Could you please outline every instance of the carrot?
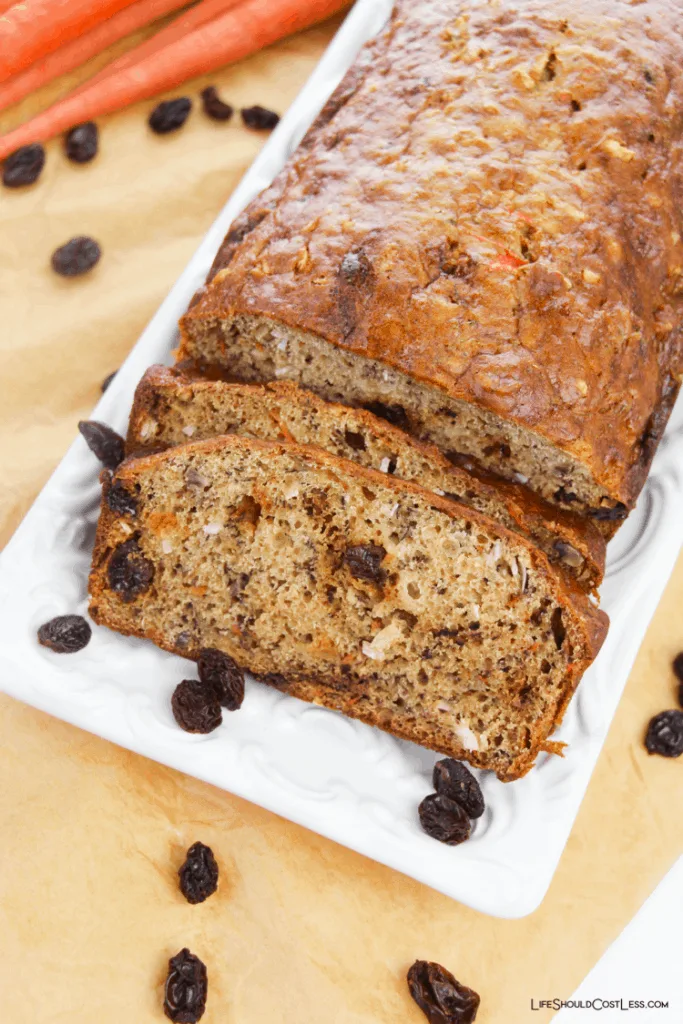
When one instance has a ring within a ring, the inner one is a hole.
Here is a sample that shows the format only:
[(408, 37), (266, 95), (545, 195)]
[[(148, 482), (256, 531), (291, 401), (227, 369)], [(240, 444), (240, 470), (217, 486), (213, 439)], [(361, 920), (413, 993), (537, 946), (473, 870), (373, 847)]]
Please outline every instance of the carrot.
[(134, 0), (21, 0), (0, 15), (0, 82), (17, 73), (131, 4)]
[(188, 0), (138, 0), (87, 32), (61, 47), (0, 85), (0, 111), (18, 102), (42, 86), (80, 66), (120, 39), (142, 27), (187, 4)]
[(325, 19), (347, 4), (347, 0), (242, 0), (239, 6), (163, 48), (141, 62), (105, 78), (91, 87), (72, 94), (10, 133), (0, 138), (0, 160), (27, 143), (46, 140), (79, 123), (110, 113), (174, 87), (187, 80), (248, 56), (283, 37)]
[(239, 4), (241, 0), (202, 0), (198, 4), (180, 15), (153, 36), (125, 53), (104, 68), (80, 87), (80, 92), (110, 75), (140, 62), (164, 47)]

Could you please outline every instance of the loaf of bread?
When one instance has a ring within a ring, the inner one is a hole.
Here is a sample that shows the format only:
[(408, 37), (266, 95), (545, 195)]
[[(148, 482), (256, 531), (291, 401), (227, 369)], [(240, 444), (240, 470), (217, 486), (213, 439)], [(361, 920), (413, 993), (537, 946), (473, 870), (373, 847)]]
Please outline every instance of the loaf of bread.
[(596, 527), (587, 520), (543, 501), (520, 484), (479, 478), (461, 466), (453, 466), (435, 447), (418, 441), (369, 412), (328, 402), (288, 382), (260, 385), (229, 384), (218, 380), (190, 379), (177, 370), (153, 365), (145, 374), (137, 388), (130, 420), (126, 448), (128, 454), (139, 455), (155, 450), (228, 433), (273, 440), (285, 440), (314, 445), (368, 467), (415, 482), (428, 489), (461, 502), (493, 518), (508, 528), (534, 540), (550, 559), (575, 576), (587, 590), (596, 590), (603, 577), (606, 543)]
[(203, 648), (219, 648), (262, 680), (290, 694), (332, 708), (439, 751), (495, 771), (502, 780), (516, 779), (531, 767), (538, 752), (556, 748), (548, 738), (604, 636), (607, 619), (572, 580), (552, 567), (536, 546), (484, 516), (415, 485), (338, 458), (317, 448), (228, 435), (125, 461), (105, 486), (90, 581), (90, 614), (95, 621), (126, 634), (149, 638), (164, 649), (195, 659)]
[(221, 365), (242, 381), (294, 380), (328, 399), (381, 411), (390, 421), (447, 452), (465, 453), (490, 470), (525, 482), (546, 499), (594, 518), (609, 537), (636, 501), (683, 375), (683, 225), (681, 181), (683, 86), (683, 18), (674, 0), (501, 0), (398, 0), (388, 27), (365, 48), (279, 177), (233, 222), (206, 284), (182, 322), (181, 358)]

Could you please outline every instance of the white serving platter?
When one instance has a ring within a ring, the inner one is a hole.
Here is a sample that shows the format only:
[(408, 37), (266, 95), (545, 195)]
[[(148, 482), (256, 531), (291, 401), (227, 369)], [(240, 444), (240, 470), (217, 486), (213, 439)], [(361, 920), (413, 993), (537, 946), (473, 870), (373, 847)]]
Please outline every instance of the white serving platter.
[[(610, 634), (594, 666), (585, 677), (556, 737), (570, 744), (565, 759), (543, 755), (528, 777), (506, 785), (487, 775), (481, 779), (488, 808), (470, 840), (456, 849), (441, 845), (421, 832), (415, 810), (429, 790), (434, 753), (250, 681), (242, 711), (225, 715), (223, 727), (206, 737), (182, 733), (170, 712), (170, 696), (178, 681), (194, 674), (195, 667), (142, 641), (127, 639), (96, 626), (89, 646), (74, 656), (57, 655), (36, 644), (36, 628), (56, 614), (87, 611), (87, 576), (99, 501), (98, 463), (78, 437), (0, 557), (0, 688), (15, 697), (129, 749), (224, 788), (391, 867), (481, 911), (501, 917), (521, 917), (539, 906), (556, 868), (637, 651), (683, 542), (683, 407), (679, 401), (636, 510), (610, 546), (608, 575), (602, 589), (602, 604), (612, 619)], [(365, 41), (380, 29), (389, 14), (392, 0), (358, 0), (309, 80), (231, 198), (92, 415), (124, 432), (135, 385), (149, 364), (168, 361), (176, 340), (176, 323), (206, 273), (231, 221), (250, 199), (271, 182)]]

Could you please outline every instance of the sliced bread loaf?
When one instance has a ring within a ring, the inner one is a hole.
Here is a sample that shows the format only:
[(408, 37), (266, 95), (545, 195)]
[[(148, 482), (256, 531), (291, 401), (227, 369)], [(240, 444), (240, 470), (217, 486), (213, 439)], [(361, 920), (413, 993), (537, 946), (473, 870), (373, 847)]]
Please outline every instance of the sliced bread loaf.
[(355, 405), (383, 404), (413, 434), (446, 450), (465, 453), (510, 479), (519, 473), (546, 499), (593, 517), (609, 537), (636, 502), (683, 378), (683, 240), (679, 159), (683, 122), (671, 112), (683, 109), (683, 41), (680, 4), (655, 0), (555, 0), (551, 3), (477, 0), (396, 0), (392, 17), (378, 37), (367, 44), (280, 174), (233, 222), (207, 280), (182, 324), (181, 357), (219, 364), (244, 381), (294, 380), (329, 399)]
[(482, 515), (417, 486), (336, 457), (317, 448), (228, 436), (189, 444), (123, 463), (105, 487), (90, 581), (92, 619), (122, 633), (148, 638), (163, 648), (194, 659), (204, 647), (218, 648), (264, 681), (292, 695), (329, 707), (512, 780), (527, 772), (539, 751), (555, 747), (548, 740), (580, 677), (599, 649), (608, 621), (576, 584), (555, 569), (533, 544)]
[(288, 440), (303, 444), (314, 444), (341, 457), (417, 483), (434, 492), (452, 498), (498, 520), (503, 525), (533, 539), (553, 563), (558, 563), (592, 591), (600, 585), (604, 571), (605, 541), (595, 526), (581, 517), (548, 504), (521, 485), (498, 479), (479, 477), (461, 466), (454, 466), (435, 447), (418, 441), (368, 411), (331, 403), (289, 382), (266, 385), (231, 384), (219, 380), (191, 379), (174, 369), (154, 365), (147, 371), (137, 388), (129, 425), (126, 452), (136, 454), (229, 433), (274, 440)]

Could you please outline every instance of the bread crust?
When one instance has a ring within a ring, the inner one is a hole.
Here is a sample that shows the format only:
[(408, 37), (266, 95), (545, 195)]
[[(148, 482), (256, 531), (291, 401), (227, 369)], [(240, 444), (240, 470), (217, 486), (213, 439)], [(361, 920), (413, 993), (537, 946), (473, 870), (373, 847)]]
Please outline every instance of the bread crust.
[[(552, 729), (558, 724), (581, 676), (598, 652), (606, 634), (608, 617), (593, 605), (579, 585), (553, 570), (546, 558), (533, 544), (473, 510), (442, 498), (410, 482), (399, 480), (339, 458), (314, 447), (251, 439), (230, 435), (194, 443), (124, 462), (111, 479), (105, 472), (101, 515), (98, 525), (89, 584), (90, 614), (94, 621), (123, 633), (150, 639), (159, 647), (186, 658), (198, 658), (199, 651), (180, 649), (172, 639), (158, 632), (139, 629), (129, 620), (118, 619), (109, 601), (110, 593), (107, 582), (107, 565), (115, 544), (121, 541), (121, 516), (112, 511), (106, 499), (112, 482), (131, 491), (139, 474), (163, 465), (164, 460), (176, 459), (184, 452), (198, 452), (208, 456), (228, 448), (238, 451), (262, 451), (272, 455), (293, 454), (344, 479), (351, 478), (393, 490), (397, 495), (411, 493), (426, 499), (431, 507), (453, 519), (464, 518), (487, 532), (526, 548), (535, 572), (544, 579), (557, 601), (572, 617), (572, 624), (581, 640), (575, 647), (575, 659), (567, 670), (565, 684), (550, 717), (539, 720), (531, 735), (528, 749), (511, 763), (500, 775), (506, 782), (519, 777), (531, 767), (538, 752), (542, 750)], [(344, 712), (349, 715), (445, 753), (465, 759), (480, 767), (492, 767), (481, 754), (465, 749), (455, 737), (424, 736), (417, 723), (400, 722), (391, 713), (384, 723), (353, 702), (353, 691), (345, 693), (326, 680), (290, 679), (284, 684), (266, 680), (294, 695)], [(243, 667), (249, 671), (250, 665), (244, 661)]]
[[(181, 356), (194, 356), (193, 336), (202, 325), (255, 314), (312, 334), (361, 358), (376, 360), (454, 399), (480, 407), (547, 441), (583, 466), (612, 502), (634, 507), (683, 377), (683, 250), (679, 177), (683, 142), (679, 112), (683, 107), (683, 33), (679, 7), (670, 0), (558, 0), (550, 7), (538, 0), (492, 5), (485, 0), (398, 0), (389, 27), (363, 51), (278, 179), (237, 218), (218, 255), (207, 284), (182, 322)], [(361, 269), (352, 281), (343, 273), (342, 261), (352, 253)]]
[(134, 456), (164, 448), (155, 433), (147, 433), (147, 425), (163, 418), (163, 400), (165, 395), (182, 395), (191, 409), (194, 396), (203, 393), (220, 395), (221, 390), (227, 390), (235, 400), (260, 400), (269, 408), (285, 439), (292, 440), (287, 431), (287, 407), (297, 406), (301, 411), (312, 410), (319, 416), (343, 418), (350, 415), (367, 432), (384, 442), (389, 449), (399, 452), (408, 449), (418, 453), (449, 481), (441, 490), (461, 495), (472, 491), (501, 505), (521, 533), (533, 539), (548, 553), (548, 544), (559, 542), (572, 548), (582, 556), (583, 564), (575, 574), (588, 591), (596, 591), (603, 579), (605, 562), (605, 541), (595, 525), (579, 515), (550, 504), (524, 486), (486, 473), (469, 460), (467, 469), (453, 464), (434, 446), (411, 437), (403, 431), (365, 410), (347, 408), (320, 398), (290, 382), (259, 385), (229, 383), (186, 373), (177, 368), (154, 365), (147, 370), (137, 387), (130, 418), (126, 444), (127, 455)]

